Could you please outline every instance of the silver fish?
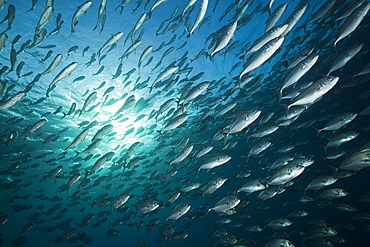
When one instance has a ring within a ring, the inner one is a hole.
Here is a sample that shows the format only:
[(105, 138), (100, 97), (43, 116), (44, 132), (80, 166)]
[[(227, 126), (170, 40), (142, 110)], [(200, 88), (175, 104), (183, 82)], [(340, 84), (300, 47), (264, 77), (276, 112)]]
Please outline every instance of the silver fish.
[(198, 168), (197, 178), (199, 175), (200, 170), (205, 169), (209, 170), (222, 165), (226, 163), (231, 160), (232, 157), (228, 155), (223, 153), (218, 153), (220, 154), (217, 154), (208, 158), (208, 159), (204, 161), (203, 165)]
[(35, 33), (37, 34), (42, 27), (48, 22), (53, 12), (53, 8), (54, 7), (50, 6), (48, 7), (47, 7), (41, 16), (35, 29)]
[(300, 105), (308, 105), (313, 103), (325, 94), (336, 85), (336, 84), (339, 80), (339, 77), (333, 76), (327, 76), (318, 80), (299, 94), (298, 97), (296, 97), (294, 102), (287, 106), (283, 106), (286, 108), (288, 114), (289, 109), (293, 106)]
[(352, 33), (358, 26), (366, 15), (369, 10), (370, 6), (370, 2), (368, 2), (363, 4), (352, 12), (350, 16), (346, 19), (339, 29), (338, 33), (338, 37), (334, 42), (334, 47), (336, 46), (338, 42)]
[(64, 149), (66, 150), (71, 149), (77, 146), (78, 145), (85, 139), (89, 132), (89, 129), (86, 129), (82, 131), (72, 142), (69, 146)]
[(52, 90), (54, 85), (61, 80), (72, 73), (76, 68), (78, 64), (77, 62), (73, 62), (59, 72), (58, 74), (53, 80), (50, 84), (47, 91), (47, 97), (49, 93)]
[(244, 58), (249, 54), (257, 51), (261, 48), (267, 43), (272, 40), (278, 37), (285, 31), (288, 26), (288, 24), (283, 24), (279, 25), (266, 32), (265, 34), (255, 41), (254, 42), (252, 46), (246, 54), (240, 57), (240, 58)]
[(276, 8), (274, 12), (270, 15), (268, 21), (267, 20), (266, 25), (265, 32), (267, 32), (275, 25), (282, 15), (286, 9), (288, 5), (286, 4), (288, 3), (284, 3), (282, 4)]
[(103, 46), (99, 49), (98, 54), (99, 55), (107, 48), (112, 45), (116, 43), (123, 35), (123, 32), (118, 32), (105, 42)]
[(173, 220), (177, 220), (184, 215), (190, 210), (191, 206), (189, 204), (185, 203), (182, 203), (177, 206), (171, 211), (169, 216), (166, 218), (166, 222), (169, 219)]
[(330, 73), (341, 68), (355, 56), (362, 48), (364, 44), (360, 43), (362, 44), (356, 44), (351, 46), (339, 54), (333, 61), (330, 69), (327, 75), (330, 75)]
[(319, 57), (318, 55), (314, 56), (310, 56), (306, 58), (302, 61), (290, 71), (286, 78), (282, 87), (279, 91), (279, 102), (281, 99), (282, 95), (282, 91), (286, 88), (294, 84), (295, 83), (304, 75), (310, 70), (317, 61)]
[(93, 30), (94, 30), (99, 26), (103, 15), (106, 9), (107, 0), (101, 0), (101, 2), (99, 6), (98, 17), (97, 22)]
[(238, 77), (238, 80), (241, 81), (241, 78), (247, 73), (257, 68), (258, 67), (267, 60), (276, 52), (283, 42), (284, 41), (284, 37), (279, 37), (281, 38), (276, 38), (271, 40), (267, 43), (261, 48), (251, 57), (243, 71), (242, 71)]
[(0, 111), (3, 110), (10, 108), (16, 105), (22, 101), (26, 95), (26, 93), (22, 91), (20, 92), (19, 92), (13, 96), (8, 100), (0, 104)]
[(40, 74), (43, 75), (47, 74), (49, 73), (55, 69), (59, 64), (61, 61), (63, 56), (60, 54), (58, 54), (54, 59), (47, 69), (42, 73)]
[(281, 35), (282, 36), (283, 36), (287, 35), (296, 24), (302, 16), (304, 13), (307, 7), (306, 5), (303, 6), (295, 10), (288, 18), (286, 22), (288, 25), (288, 26), (285, 30)]
[(201, 2), (199, 10), (195, 21), (192, 28), (191, 28), (187, 37), (190, 37), (191, 33), (192, 35), (193, 33), (197, 27), (198, 27), (205, 15), (208, 7), (209, 0), (200, 0), (203, 2)]
[(71, 33), (74, 33), (76, 24), (77, 26), (77, 19), (88, 10), (91, 6), (92, 5), (92, 1), (86, 1), (86, 2), (79, 6), (75, 12), (72, 18), (71, 25)]

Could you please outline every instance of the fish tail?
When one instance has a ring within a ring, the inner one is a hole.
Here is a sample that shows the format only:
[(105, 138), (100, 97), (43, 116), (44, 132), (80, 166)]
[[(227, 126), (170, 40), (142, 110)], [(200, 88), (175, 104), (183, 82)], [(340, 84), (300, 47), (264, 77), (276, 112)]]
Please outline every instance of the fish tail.
[(306, 187), (304, 190), (303, 196), (306, 196), (306, 193), (308, 188)]
[(334, 43), (323, 48), (326, 49), (333, 48), (337, 54), (337, 50), (336, 45), (339, 40), (336, 40)]
[(321, 131), (321, 130), (316, 128), (312, 126), (311, 126), (313, 129), (317, 131), (316, 137), (318, 137)]
[(281, 106), (285, 108), (286, 112), (286, 116), (288, 116), (289, 111), (290, 107), (290, 105), (284, 104), (278, 104)]
[(201, 205), (205, 208), (206, 208), (207, 212), (206, 213), (203, 217), (204, 218), (208, 215), (211, 210), (211, 209), (208, 205), (204, 204)]
[(197, 171), (196, 179), (197, 178), (198, 178), (200, 170), (202, 169), (198, 168)]
[(278, 102), (281, 102), (282, 96), (282, 90), (284, 89), (280, 89), (278, 93)]
[(223, 133), (225, 138), (224, 141), (224, 145), (226, 145), (229, 134), (230, 133)]
[(336, 177), (338, 169), (338, 168), (328, 164), (324, 164), (333, 170), (333, 176)]

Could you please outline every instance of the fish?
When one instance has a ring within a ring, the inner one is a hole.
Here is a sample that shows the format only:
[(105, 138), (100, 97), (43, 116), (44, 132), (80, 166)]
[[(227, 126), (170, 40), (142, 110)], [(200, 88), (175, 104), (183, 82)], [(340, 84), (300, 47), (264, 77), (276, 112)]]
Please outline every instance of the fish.
[(333, 61), (330, 69), (327, 75), (330, 75), (332, 72), (337, 70), (341, 68), (357, 54), (362, 48), (364, 44), (360, 43), (361, 44), (356, 44), (349, 47), (344, 51), (337, 56)]
[(142, 202), (139, 207), (138, 209), (138, 213), (139, 212), (143, 214), (149, 213), (150, 212), (156, 210), (159, 206), (158, 202), (155, 200), (147, 200), (143, 202)]
[(150, 10), (148, 16), (149, 14), (149, 19), (151, 16), (151, 15), (155, 8), (156, 8), (160, 5), (169, 0), (157, 0), (154, 4)]
[(74, 174), (70, 177), (70, 178), (67, 184), (67, 195), (68, 193), (68, 192), (71, 186), (77, 182), (81, 177), (82, 176), (78, 173)]
[(229, 195), (224, 197), (216, 203), (213, 207), (207, 209), (209, 213), (211, 210), (218, 212), (224, 212), (237, 206), (240, 202), (241, 201), (237, 196), (233, 195)]
[(22, 77), (21, 76), (21, 71), (23, 68), (25, 64), (22, 60), (18, 65), (16, 69), (16, 73), (18, 78)]
[(99, 26), (103, 15), (106, 9), (107, 0), (101, 0), (101, 2), (99, 6), (98, 16), (96, 24), (93, 30), (94, 30)]
[(193, 25), (189, 32), (189, 33), (187, 37), (189, 38), (191, 34), (193, 34), (196, 28), (198, 27), (205, 15), (208, 7), (209, 0), (201, 0), (200, 7), (197, 16)]
[(358, 26), (360, 24), (370, 8), (370, 3), (363, 3), (362, 5), (355, 9), (343, 23), (340, 27), (338, 31), (338, 36), (336, 40), (334, 41), (333, 46), (336, 47), (337, 43), (352, 33)]
[(326, 15), (329, 10), (333, 7), (336, 1), (337, 0), (328, 0), (313, 14), (311, 18), (305, 25), (300, 27), (301, 28), (305, 28), (312, 23), (314, 23), (319, 20)]
[(10, 58), (11, 66), (9, 72), (14, 70), (15, 65), (17, 60), (17, 51), (16, 53), (15, 49), (12, 48), (10, 54)]
[(85, 178), (90, 175), (94, 173), (102, 167), (104, 163), (111, 159), (114, 155), (114, 153), (112, 152), (108, 152), (101, 157), (97, 159), (92, 168), (88, 171), (86, 169)]
[(153, 46), (148, 46), (143, 52), (140, 57), (138, 63), (138, 68), (140, 69), (142, 63), (149, 55), (152, 52)]
[(240, 74), (238, 77), (238, 81), (241, 81), (241, 78), (247, 73), (257, 68), (274, 54), (282, 44), (284, 40), (284, 36), (279, 38), (275, 38), (271, 40), (268, 42), (255, 53), (248, 62), (244, 69)]
[(35, 33), (38, 34), (40, 29), (42, 29), (44, 25), (48, 22), (53, 13), (53, 8), (52, 6), (48, 6), (44, 11), (39, 20), (37, 24), (35, 29)]
[(41, 63), (49, 59), (51, 56), (53, 52), (52, 50), (49, 50), (47, 54), (45, 56), (40, 62)]
[(122, 59), (126, 58), (133, 52), (138, 48), (141, 43), (141, 41), (137, 41), (129, 47), (119, 59), (120, 60), (124, 60)]
[(202, 195), (202, 200), (204, 204), (204, 195), (209, 194), (211, 194), (224, 185), (224, 183), (229, 179), (225, 177), (218, 177), (211, 179), (204, 187), (204, 189)]
[(116, 210), (123, 206), (128, 200), (131, 196), (128, 194), (124, 192), (116, 196), (115, 200), (112, 204), (111, 206), (111, 210)]
[(86, 99), (81, 110), (79, 115), (81, 116), (84, 111), (86, 110), (87, 106), (89, 106), (92, 102), (96, 100), (97, 96), (97, 91), (96, 93), (95, 91), (91, 93)]
[(170, 213), (170, 214), (166, 219), (166, 221), (170, 219), (173, 220), (177, 220), (184, 215), (190, 210), (191, 207), (192, 206), (186, 203), (182, 203), (173, 208), (173, 209)]
[(277, 246), (286, 247), (294, 247), (294, 246), (289, 240), (285, 239), (272, 239), (274, 240), (270, 240), (266, 245), (266, 247), (279, 247)]
[(215, 49), (214, 49), (210, 55), (209, 54), (211, 61), (214, 55), (215, 54), (227, 46), (233, 36), (237, 26), (237, 20), (223, 27), (222, 30), (220, 37), (217, 40)]
[(286, 22), (288, 25), (288, 26), (281, 35), (282, 36), (286, 36), (292, 29), (300, 19), (306, 11), (307, 5), (303, 5), (305, 6), (298, 7), (288, 18)]
[(4, 49), (5, 45), (8, 38), (7, 34), (3, 32), (3, 33), (0, 34), (0, 54)]
[(3, 32), (5, 32), (11, 29), (14, 23), (15, 19), (15, 9), (14, 5), (10, 4), (9, 3), (8, 10), (7, 14), (1, 22), (0, 20), (0, 23), (2, 23), (6, 21), (8, 22), (8, 26), (6, 30)]
[(76, 51), (79, 47), (80, 46), (74, 45), (76, 46), (72, 46), (71, 49), (70, 47), (67, 53), (67, 57), (72, 53)]
[(343, 113), (335, 117), (327, 123), (325, 127), (321, 129), (316, 129), (317, 131), (317, 136), (319, 135), (321, 131), (324, 131), (337, 130), (354, 120), (358, 114), (350, 112), (345, 112), (347, 113)]
[(226, 135), (225, 138), (230, 134), (237, 133), (241, 131), (252, 123), (260, 116), (261, 112), (261, 110), (256, 109), (252, 109), (250, 110), (244, 110), (237, 114), (233, 120), (232, 123), (225, 127), (223, 130)]
[(97, 54), (98, 54), (98, 56), (106, 49), (114, 44), (122, 37), (124, 33), (122, 32), (118, 32), (105, 42), (101, 48), (99, 50)]
[[(53, 88), (55, 84), (72, 73), (76, 68), (78, 65), (78, 63), (76, 62), (72, 62), (58, 73), (57, 75), (50, 84), (47, 91), (46, 96), (48, 97), (50, 92)], [(58, 61), (56, 61), (57, 57), (52, 63), (47, 70), (52, 66), (52, 65), (56, 67), (58, 65), (53, 63)], [(62, 58), (59, 55), (60, 59)], [(60, 60), (58, 63), (59, 64)]]
[(325, 149), (334, 147), (338, 147), (345, 143), (354, 139), (358, 137), (360, 133), (359, 132), (351, 131), (347, 131), (342, 133), (341, 133), (334, 136), (330, 138), (326, 146), (325, 145)]
[(107, 124), (109, 125), (106, 125), (99, 130), (94, 136), (91, 141), (93, 142), (99, 139), (102, 139), (103, 135), (104, 136), (113, 129), (113, 125), (111, 124)]
[(1, 103), (0, 106), (0, 111), (3, 110), (13, 107), (19, 103), (25, 98), (27, 92), (21, 91), (19, 92), (11, 97), (11, 98), (6, 101)]
[(147, 14), (145, 12), (138, 20), (135, 25), (132, 32), (131, 36), (132, 40), (133, 41), (136, 34), (136, 33), (143, 24), (148, 18)]
[(167, 164), (171, 165), (174, 164), (179, 163), (185, 159), (191, 152), (193, 148), (193, 145), (189, 145), (185, 147), (184, 147), (173, 160), (169, 163)]
[(185, 17), (184, 16), (187, 12), (197, 1), (198, 0), (189, 0), (185, 7), (184, 8), (183, 12), (181, 13), (181, 17)]
[(209, 81), (205, 81), (201, 83), (200, 83), (191, 89), (189, 91), (183, 101), (182, 104), (184, 104), (193, 100), (196, 98), (208, 88), (211, 84), (211, 82)]
[(272, 40), (279, 37), (285, 30), (288, 26), (288, 24), (282, 24), (273, 28), (268, 31), (261, 37), (255, 41), (253, 45), (246, 54), (238, 58), (244, 58), (249, 54), (257, 51), (261, 48), (267, 43), (271, 40)]
[(164, 132), (162, 131), (167, 131), (172, 130), (178, 127), (182, 124), (188, 119), (189, 115), (187, 114), (182, 114), (178, 116), (169, 121), (163, 129), (157, 131), (160, 133)]
[(165, 70), (159, 74), (152, 84), (149, 89), (149, 93), (151, 93), (152, 90), (157, 83), (162, 80), (176, 72), (179, 68), (180, 67), (175, 66), (173, 67), (171, 67)]
[(282, 94), (283, 90), (288, 87), (294, 84), (312, 68), (317, 61), (319, 57), (320, 56), (317, 55), (313, 56), (308, 56), (308, 57), (304, 59), (292, 69), (286, 77), (285, 81), (284, 81), (283, 85), (279, 91), (279, 95), (278, 98), (280, 103), (282, 96)]
[(294, 102), (286, 106), (282, 105), (286, 108), (286, 113), (287, 115), (289, 110), (292, 106), (303, 105), (308, 105), (313, 103), (318, 99), (328, 92), (328, 91), (334, 87), (339, 80), (339, 77), (335, 76), (327, 76), (320, 79), (315, 82), (310, 86), (303, 91), (296, 97)]
[(42, 29), (39, 33), (35, 34), (33, 43), (26, 47), (29, 49), (37, 46), (43, 42), (46, 37), (47, 31), (46, 29)]
[(290, 181), (300, 175), (304, 171), (305, 167), (303, 166), (298, 165), (294, 164), (289, 164), (287, 165), (275, 172), (267, 182), (268, 185), (281, 185), (286, 183)]
[(80, 144), (86, 137), (88, 135), (89, 131), (89, 129), (86, 129), (84, 130), (73, 140), (71, 144), (66, 147), (65, 150), (68, 150), (73, 148)]
[(65, 115), (61, 118), (63, 118), (70, 115), (75, 111), (77, 105), (74, 101), (74, 104), (73, 102), (68, 112), (66, 113), (62, 113)]
[(268, 32), (278, 21), (285, 11), (288, 5), (287, 3), (284, 3), (282, 4), (276, 8), (274, 12), (270, 15), (268, 21), (267, 20), (266, 24), (265, 32)]
[(29, 126), (25, 132), (24, 137), (25, 139), (30, 133), (34, 132), (40, 128), (45, 124), (47, 123), (47, 119), (43, 118), (44, 119), (41, 119), (32, 125)]
[(200, 170), (205, 169), (209, 170), (222, 165), (226, 163), (231, 160), (232, 157), (228, 155), (223, 153), (218, 153), (220, 154), (217, 154), (208, 158), (207, 159), (198, 169), (197, 175), (196, 177), (200, 176), (199, 175)]
[(86, 2), (79, 6), (75, 12), (72, 18), (71, 25), (71, 33), (74, 33), (75, 31), (75, 26), (78, 24), (77, 19), (89, 9), (92, 5), (92, 1), (86, 1)]

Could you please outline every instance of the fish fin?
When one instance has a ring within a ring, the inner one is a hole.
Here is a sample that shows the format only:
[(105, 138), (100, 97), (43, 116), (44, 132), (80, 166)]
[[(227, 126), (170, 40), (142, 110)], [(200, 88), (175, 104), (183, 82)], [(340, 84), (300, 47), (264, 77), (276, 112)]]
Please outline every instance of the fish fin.
[(289, 111), (290, 107), (290, 105), (284, 104), (278, 104), (281, 106), (285, 108), (286, 112), (286, 116), (288, 116)]
[(317, 131), (316, 137), (318, 137), (321, 131), (321, 130), (316, 128), (312, 126), (311, 126), (313, 129)]
[(203, 217), (204, 218), (207, 216), (212, 209), (207, 205), (206, 204), (202, 204), (203, 207), (206, 208), (207, 212)]
[(337, 54), (337, 50), (336, 45), (338, 41), (335, 41), (334, 43), (323, 48), (326, 49), (334, 48), (334, 49)]
[(333, 176), (336, 177), (337, 173), (337, 172), (339, 168), (333, 166), (328, 164), (324, 164), (333, 170)]
[(198, 178), (200, 170), (202, 169), (200, 167), (199, 169), (198, 167), (197, 172), (196, 178)]

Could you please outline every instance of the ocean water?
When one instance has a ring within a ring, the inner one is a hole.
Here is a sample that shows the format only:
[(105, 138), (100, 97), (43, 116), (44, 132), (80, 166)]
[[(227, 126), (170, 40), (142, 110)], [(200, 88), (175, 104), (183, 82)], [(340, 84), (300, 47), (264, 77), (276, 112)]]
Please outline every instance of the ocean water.
[[(291, 246), (370, 246), (369, 189), (369, 108), (369, 15), (365, 15), (350, 34), (336, 42), (355, 15), (341, 17), (359, 1), (272, 1), (272, 12), (286, 2), (286, 8), (274, 26), (288, 23), (293, 12), (305, 5), (305, 11), (285, 37), (280, 47), (260, 65), (241, 76), (242, 71), (270, 51), (265, 44), (261, 49), (242, 58), (265, 32), (269, 17), (267, 8), (269, 1), (242, 1), (210, 0), (199, 26), (195, 23), (203, 1), (199, 0), (183, 13), (188, 1), (168, 0), (156, 6), (160, 1), (108, 1), (97, 26), (100, 1), (94, 1), (78, 18), (74, 17), (85, 1), (53, 1), (51, 18), (36, 31), (40, 18), (46, 11), (46, 1), (23, 1), (7, 0), (0, 12), (0, 40), (6, 36), (4, 46), (0, 53), (1, 73), (0, 131), (1, 136), (0, 161), (0, 246), (274, 246), (273, 239), (287, 239)], [(318, 60), (294, 85), (284, 88), (280, 102), (278, 93), (295, 68), (288, 69), (301, 50), (311, 47)], [(302, 88), (325, 77), (329, 74), (338, 78), (338, 82), (323, 95), (301, 105), (297, 102), (307, 91)], [(239, 131), (231, 132), (241, 112), (256, 109), (261, 114)], [(211, 194), (202, 195), (209, 181), (219, 177), (227, 178), (226, 182)], [(190, 210), (176, 220), (168, 219), (173, 208), (183, 203), (190, 205)], [(179, 192), (187, 183), (199, 182), (197, 188), (183, 193), (172, 203), (166, 202), (172, 192)], [(246, 182), (258, 179), (264, 184), (262, 189), (249, 194), (241, 189)], [(237, 203), (226, 210), (217, 209), (216, 203), (230, 195), (237, 196)], [(309, 187), (310, 182), (322, 176), (327, 176), (334, 181), (315, 191)], [(97, 132), (109, 124), (112, 129), (99, 137), (101, 142), (94, 150), (86, 150)], [(215, 155), (224, 155), (230, 160), (208, 170), (203, 167)], [(210, 81), (209, 86), (192, 100), (186, 89)], [(294, 178), (289, 171), (274, 167), (281, 158), (289, 160), (285, 164), (301, 171)], [(332, 2), (333, 6), (319, 19), (305, 26), (323, 5)], [(179, 126), (169, 127), (176, 111), (188, 118)], [(118, 209), (112, 207), (120, 193), (127, 193), (129, 199)], [(38, 78), (49, 66), (59, 53), (63, 57), (56, 68)], [(24, 98), (12, 107), (5, 107), (17, 93), (26, 91)], [(208, 144), (214, 149), (202, 157), (195, 157), (197, 149)], [(88, 129), (88, 134), (76, 147), (67, 148), (79, 134)], [(157, 205), (153, 211), (143, 214), (143, 204), (154, 199)], [(321, 193), (332, 189), (344, 189), (343, 197), (334, 193), (329, 199)], [(278, 128), (262, 137), (252, 136), (267, 126)], [(190, 154), (179, 163), (175, 159), (186, 147), (191, 149)], [(78, 65), (59, 80), (58, 75), (73, 62)], [(288, 226), (271, 227), (272, 221), (283, 217)], [(340, 57), (349, 49), (360, 43), (360, 48), (349, 57)], [(123, 36), (104, 49), (104, 44), (120, 31)], [(298, 104), (289, 108), (300, 112), (287, 120), (287, 105)], [(93, 165), (111, 153), (113, 157), (107, 158), (94, 172)], [(80, 173), (78, 181), (67, 188), (70, 177)], [(234, 23), (236, 28), (228, 40), (228, 25)], [(34, 45), (34, 39), (42, 37), (43, 28), (47, 33), (42, 42)], [(303, 210), (308, 215), (288, 216), (296, 210)], [(344, 166), (345, 162), (362, 165), (363, 169)], [(274, 176), (287, 178), (285, 182), (273, 183)], [(157, 112), (170, 99), (172, 103), (162, 113)], [(215, 232), (225, 230), (228, 237), (216, 237)], [(297, 97), (288, 99), (289, 94), (301, 88)], [(229, 111), (221, 112), (223, 105), (233, 104)], [(265, 148), (252, 152), (262, 142), (267, 143)], [(267, 199), (262, 196), (272, 190), (274, 196)], [(331, 144), (335, 137), (340, 139), (339, 145)], [(152, 50), (146, 57), (142, 54), (151, 46)], [(130, 146), (140, 144), (130, 155)], [(42, 119), (46, 119), (42, 126), (34, 127)], [(63, 21), (59, 30), (55, 31), (58, 21)], [(251, 226), (258, 226), (261, 230), (251, 231)], [(85, 186), (79, 185), (87, 179), (91, 181)], [(86, 102), (90, 95), (95, 96), (91, 102)], [(141, 17), (146, 20), (141, 24), (137, 24)], [(58, 166), (63, 170), (53, 174)], [(77, 109), (69, 110), (74, 102)], [(12, 6), (15, 10), (14, 23), (12, 13)], [(324, 236), (327, 229), (333, 234)], [(185, 238), (178, 237), (181, 232)]]

